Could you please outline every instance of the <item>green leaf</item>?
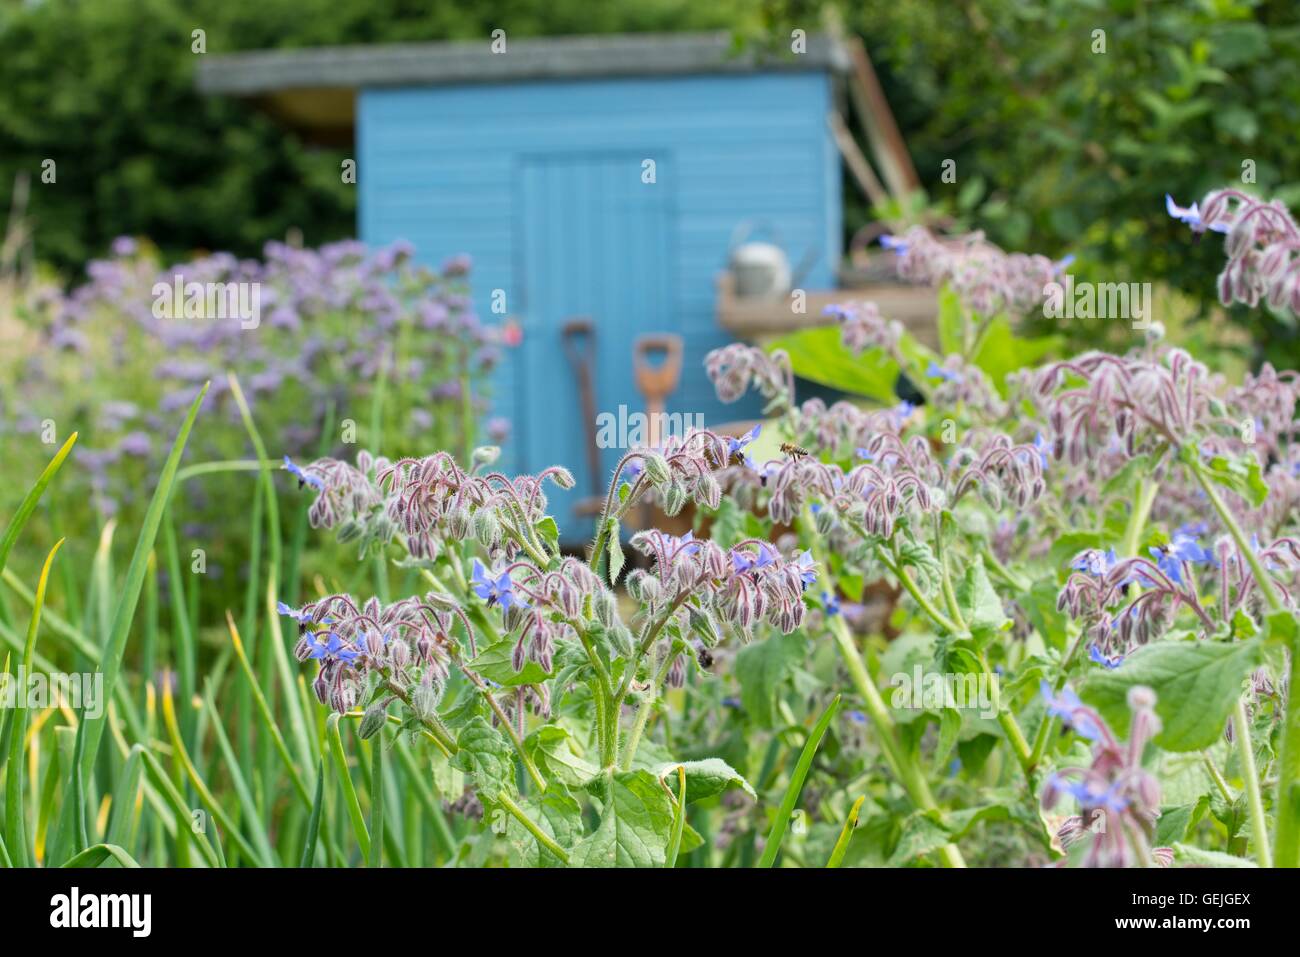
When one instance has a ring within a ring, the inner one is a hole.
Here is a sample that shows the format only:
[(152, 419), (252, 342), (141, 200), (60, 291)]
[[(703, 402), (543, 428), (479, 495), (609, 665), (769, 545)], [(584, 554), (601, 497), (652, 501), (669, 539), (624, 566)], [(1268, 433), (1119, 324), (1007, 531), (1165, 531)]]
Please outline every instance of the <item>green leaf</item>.
[(515, 782), (515, 766), (514, 755), (508, 740), (481, 716), (475, 716), (460, 733), (457, 740), (458, 750), (452, 759), (453, 766), (471, 776), (478, 796), (486, 808), (496, 805), (495, 795), (504, 790), (514, 794)]
[(1237, 857), (1221, 852), (1202, 849), (1176, 842), (1173, 846), (1177, 861), (1186, 865), (1201, 867), (1224, 868), (1251, 868), (1257, 866), (1255, 862), (1247, 859)]
[(8, 555), (27, 521), (37, 505), (44, 491), (57, 473), (70, 452), (78, 437), (78, 433), (74, 432), (69, 437), (40, 475), (21, 503), (6, 527), (4, 536), (0, 540), (0, 572), (4, 569)]
[(850, 810), (826, 866), (831, 869), (838, 868), (842, 865), (854, 832), (858, 825), (860, 810), (866, 799), (865, 795), (857, 798)]
[(961, 353), (964, 348), (964, 312), (959, 295), (945, 282), (938, 294), (937, 329), (940, 349), (943, 354)]
[(973, 637), (984, 643), (997, 633), (1011, 627), (1011, 620), (1004, 612), (1001, 599), (991, 584), (984, 566), (982, 556), (976, 555), (956, 589), (958, 602), (967, 626)]
[(683, 762), (668, 762), (654, 767), (655, 776), (660, 780), (672, 779), (671, 783), (675, 784), (678, 767), (685, 769), (687, 787), (686, 802), (690, 803), (713, 796), (733, 788), (739, 788), (757, 801), (757, 795), (743, 776), (723, 760), (716, 758)]
[(625, 562), (624, 554), (621, 546), (619, 521), (610, 517), (608, 525), (609, 529), (607, 538), (608, 546), (609, 579), (611, 583), (616, 582)]
[(548, 515), (534, 524), (534, 529), (545, 544), (553, 550), (558, 549), (559, 537), (559, 531), (557, 523), (553, 517)]
[(795, 374), (804, 379), (854, 395), (863, 396), (884, 403), (897, 402), (894, 386), (900, 372), (897, 362), (881, 350), (872, 349), (855, 356), (843, 347), (839, 325), (827, 325), (802, 330), (776, 339), (768, 347), (769, 351), (783, 349), (788, 353)]
[(98, 868), (111, 860), (120, 867), (133, 869), (141, 867), (125, 850), (118, 846), (109, 844), (98, 844), (88, 848), (75, 856), (62, 866), (66, 868)]
[(1028, 339), (1016, 336), (1008, 320), (1002, 316), (992, 319), (985, 331), (973, 360), (975, 365), (985, 372), (993, 385), (1004, 398), (1007, 394), (1006, 376), (1012, 372), (1039, 364), (1043, 359), (1062, 348), (1063, 339), (1057, 335)]
[[(582, 806), (562, 787), (552, 786), (542, 796), (519, 800), (519, 805), (533, 822), (562, 848), (571, 848), (583, 837)], [(507, 817), (506, 836), (512, 866), (530, 868), (563, 866), (563, 862), (540, 844), (537, 838), (513, 816)]]
[(760, 869), (774, 866), (789, 821), (799, 797), (817, 750), (840, 705), (841, 697), (837, 694), (809, 732), (768, 834), (763, 853), (757, 865)]
[(525, 746), (542, 771), (549, 778), (569, 786), (582, 787), (592, 780), (599, 771), (598, 766), (574, 753), (572, 737), (565, 729), (554, 725), (548, 725), (540, 728), (525, 740)]
[(1119, 737), (1127, 737), (1131, 713), (1126, 700), (1129, 689), (1138, 685), (1150, 687), (1157, 695), (1156, 712), (1163, 726), (1154, 742), (1169, 751), (1191, 751), (1207, 747), (1218, 739), (1242, 689), (1242, 681), (1263, 659), (1259, 640), (1231, 643), (1174, 641), (1168, 640), (1138, 648), (1116, 670), (1096, 672), (1083, 683), (1080, 693), (1084, 701), (1095, 706)]
[(790, 635), (773, 635), (766, 639), (748, 645), (737, 654), (734, 665), (734, 672), (741, 685), (741, 705), (753, 721), (763, 727), (773, 727), (776, 722), (776, 700), (778, 689), (804, 659), (806, 639), (798, 632)]
[(539, 684), (553, 676), (554, 672), (547, 672), (537, 662), (526, 660), (523, 669), (517, 673), (514, 669), (512, 660), (515, 642), (513, 638), (505, 637), (489, 645), (470, 661), (470, 667), (482, 676), (502, 686), (510, 687)]
[(950, 838), (948, 830), (937, 820), (938, 811), (917, 811), (910, 815), (905, 821), (898, 841), (887, 865), (891, 867), (901, 866), (921, 856), (934, 852), (949, 842)]
[(656, 777), (645, 769), (615, 774), (604, 799), (604, 807), (599, 828), (573, 848), (570, 864), (579, 867), (661, 867), (665, 864), (674, 821), (672, 801)]
[[(1215, 482), (1229, 489), (1246, 500), (1255, 508), (1260, 507), (1267, 498), (1269, 489), (1262, 476), (1260, 463), (1253, 452), (1248, 451), (1238, 456), (1217, 455), (1201, 461), (1199, 467)], [(1201, 455), (1199, 450), (1190, 446), (1184, 449), (1184, 457)]]

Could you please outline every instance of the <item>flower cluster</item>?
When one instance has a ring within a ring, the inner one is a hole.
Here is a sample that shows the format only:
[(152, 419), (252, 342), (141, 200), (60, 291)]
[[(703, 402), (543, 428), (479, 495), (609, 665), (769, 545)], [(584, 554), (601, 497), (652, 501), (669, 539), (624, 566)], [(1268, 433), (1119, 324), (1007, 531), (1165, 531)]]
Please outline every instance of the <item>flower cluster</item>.
[(1205, 366), (1180, 349), (1169, 349), (1158, 359), (1090, 352), (1073, 359), (1050, 364), (1038, 371), (1033, 381), (1034, 394), (1052, 431), (1055, 458), (1064, 458), (1076, 465), (1105, 451), (1112, 438), (1118, 439), (1129, 458), (1164, 442), (1177, 448), (1196, 439), (1210, 422), (1227, 422), (1221, 401), (1215, 396), (1215, 384)]
[(653, 529), (633, 535), (632, 546), (653, 560), (649, 569), (633, 572), (626, 583), (630, 593), (646, 605), (649, 614), (671, 613), (679, 619), (684, 633), (694, 631), (704, 637), (708, 645), (716, 644), (715, 619), (724, 622), (746, 637), (759, 622), (766, 621), (787, 635), (800, 627), (805, 614), (804, 592), (816, 579), (816, 569), (810, 553), (804, 552), (794, 559), (785, 559), (766, 541), (748, 540), (726, 550), (710, 540), (696, 540), (690, 535), (678, 538)]
[(1128, 703), (1133, 715), (1127, 745), (1118, 740), (1097, 712), (1083, 704), (1068, 687), (1057, 695), (1045, 681), (1042, 690), (1050, 714), (1093, 743), (1092, 760), (1088, 767), (1067, 767), (1053, 774), (1042, 793), (1042, 806), (1051, 811), (1066, 794), (1076, 799), (1081, 813), (1067, 817), (1058, 829), (1058, 839), (1066, 849), (1089, 840), (1083, 863), (1092, 867), (1126, 867), (1141, 863), (1157, 863), (1165, 867), (1172, 863), (1172, 849), (1151, 847), (1160, 807), (1160, 787), (1154, 776), (1142, 767), (1142, 756), (1147, 743), (1160, 731), (1160, 722), (1155, 713), (1155, 694), (1148, 688), (1135, 686), (1128, 692)]
[(430, 715), (441, 698), (456, 648), (448, 636), (453, 624), (448, 612), (432, 603), (433, 599), (408, 598), (383, 606), (374, 598), (360, 605), (350, 595), (334, 594), (294, 609), (280, 602), (279, 612), (298, 621), (300, 636), (293, 652), (299, 661), (317, 660), (320, 667), (311, 687), (319, 701), (339, 713), (348, 712), (377, 694), (406, 699), (417, 714)]
[[(1284, 203), (1278, 200), (1265, 201), (1236, 189), (1222, 189), (1207, 194), (1202, 205), (1203, 212), (1193, 227), (1224, 232), (1227, 263), (1217, 279), (1218, 296), (1223, 304), (1243, 303), (1254, 308), (1264, 299), (1272, 309), (1285, 309), (1300, 315), (1300, 228)], [(1191, 212), (1197, 212), (1194, 203)]]
[(794, 400), (794, 374), (787, 355), (779, 350), (772, 353), (740, 342), (709, 351), (705, 359), (706, 373), (713, 384), (721, 401), (728, 403), (737, 401), (753, 386), (769, 401), (767, 413), (778, 413), (785, 410)]
[(880, 243), (896, 253), (899, 276), (910, 281), (933, 285), (948, 284), (968, 308), (986, 317), (1006, 311), (1022, 316), (1041, 306), (1048, 284), (1054, 282), (1068, 264), (1069, 260), (1055, 262), (1042, 255), (1009, 254), (985, 238), (981, 231), (950, 239), (937, 237), (922, 226), (914, 226), (900, 237), (883, 236)]
[[(501, 357), (502, 330), (480, 323), (468, 293), (469, 260), (459, 256), (436, 271), (414, 264), (410, 244), (400, 243), (373, 250), (352, 240), (310, 250), (269, 242), (260, 261), (219, 253), (162, 268), (142, 245), (126, 239), (114, 244), (112, 257), (88, 264), (88, 281), (66, 294), (45, 293), (36, 304), (33, 318), (46, 347), (6, 372), (24, 393), (24, 409), (0, 410), (0, 421), (31, 432), (48, 416), (83, 435), (79, 457), (89, 471), (94, 501), (105, 515), (137, 497), (141, 476), (156, 470), (168, 448), (155, 437), (167, 433), (209, 379), (203, 439), (213, 445), (211, 458), (242, 458), (243, 427), (226, 378), (226, 369), (237, 369), (245, 396), (269, 442), (295, 456), (320, 448), (323, 422), (300, 416), (299, 409), (343, 408), (384, 381), (388, 423), (394, 427), (384, 446), (398, 450), (412, 436), (424, 443), (453, 446), (466, 401), (477, 415), (488, 409), (484, 379)], [(241, 305), (257, 313), (231, 315), (230, 300), (210, 290), (248, 291)], [(174, 300), (176, 287), (204, 289), (207, 298)], [(95, 356), (94, 376), (86, 376), (87, 356)], [(503, 423), (492, 423), (500, 442)]]

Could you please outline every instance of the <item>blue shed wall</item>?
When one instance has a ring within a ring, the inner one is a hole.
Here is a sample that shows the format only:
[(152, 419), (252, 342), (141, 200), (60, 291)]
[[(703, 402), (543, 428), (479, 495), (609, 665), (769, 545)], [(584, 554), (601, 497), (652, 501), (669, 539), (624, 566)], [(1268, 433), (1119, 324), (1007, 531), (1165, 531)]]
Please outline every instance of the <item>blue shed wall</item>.
[[(840, 255), (841, 203), (838, 155), (825, 123), (831, 104), (831, 79), (824, 73), (777, 73), (370, 90), (358, 95), (357, 120), (360, 237), (373, 245), (406, 238), (416, 246), (418, 260), (435, 266), (451, 254), (470, 253), (476, 307), (489, 319), (492, 290), (505, 290), (508, 310), (524, 327), (523, 355), (509, 353), (493, 384), (493, 412), (512, 418), (516, 429), (506, 447), (503, 468), (524, 471), (563, 461), (580, 480), (573, 499), (593, 492), (587, 479), (584, 426), (557, 328), (570, 314), (591, 314), (600, 344), (596, 411), (644, 408), (632, 378), (631, 340), (645, 332), (678, 332), (686, 344), (682, 380), (666, 411), (702, 414), (709, 426), (758, 414), (754, 403), (718, 404), (701, 366), (705, 352), (729, 340), (715, 318), (716, 275), (725, 267), (732, 230), (744, 219), (774, 225), (793, 264), (811, 247), (820, 253), (803, 286), (828, 288)], [(656, 160), (657, 183), (642, 184), (642, 159)], [(605, 449), (601, 466), (608, 475), (620, 452)]]

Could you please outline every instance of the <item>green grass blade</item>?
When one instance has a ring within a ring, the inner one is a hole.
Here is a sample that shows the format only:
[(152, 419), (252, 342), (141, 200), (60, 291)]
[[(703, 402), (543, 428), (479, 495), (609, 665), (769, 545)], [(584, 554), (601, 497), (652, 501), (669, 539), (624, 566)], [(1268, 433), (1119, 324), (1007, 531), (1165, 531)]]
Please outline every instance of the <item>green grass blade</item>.
[(26, 496), (11, 519), (0, 542), (0, 570), (4, 569), (9, 553), (30, 516), (35, 509), (45, 490), (69, 454), (78, 437), (78, 433), (73, 432), (44, 470)]
[(862, 795), (856, 800), (851, 809), (827, 863), (827, 868), (839, 868), (844, 860), (852, 835), (858, 824), (860, 810), (866, 796)]
[(101, 866), (107, 861), (112, 860), (124, 868), (140, 868), (138, 862), (121, 847), (106, 843), (92, 846), (78, 854), (62, 866), (66, 868), (96, 868)]
[[(266, 867), (274, 866), (274, 860), (255, 849), (238, 829), (223, 804), (216, 799), (199, 773), (184, 745), (181, 735), (170, 689), (164, 686), (162, 698), (162, 711), (165, 725), (172, 743), (174, 755), (180, 762), (192, 786), (212, 816), (246, 858)], [(220, 833), (216, 838), (220, 842)]]
[(339, 715), (331, 714), (327, 720), (327, 733), (334, 766), (343, 788), (345, 804), (363, 859), (369, 859), (371, 843), (370, 838), (348, 767), (339, 728)]
[[(23, 812), (23, 787), (25, 764), (23, 758), (27, 721), (25, 702), (21, 689), (15, 689), (15, 704), (12, 722), (8, 767), (6, 775), (4, 837), (15, 865), (22, 867), (31, 866), (25, 818)], [(64, 542), (60, 538), (46, 557), (38, 582), (21, 665), (22, 674), (30, 673), (47, 583), (53, 559)]]
[(308, 790), (288, 751), (287, 746), (271, 711), (269, 704), (259, 685), (243, 645), (239, 632), (231, 615), (227, 611), (227, 621), (236, 655), (239, 661), (263, 722), (288, 772), (300, 798), (308, 806), (312, 806)]
[(261, 857), (266, 860), (275, 861), (275, 854), (252, 796), (226, 733), (222, 726), (214, 698), (213, 684), (209, 683), (206, 688), (204, 699), (206, 709), (211, 719), (210, 724), (216, 738), (220, 752), (226, 763), (227, 770), (254, 843)]
[(817, 750), (840, 704), (840, 698), (838, 694), (821, 716), (807, 738), (769, 833), (766, 845), (758, 866), (765, 868), (773, 866), (790, 819)]
[[(192, 404), (175, 440), (159, 477), (158, 484), (148, 507), (120, 595), (101, 666), (104, 673), (104, 697), (112, 696), (117, 684), (129, 631), (142, 588), (152, 549), (165, 512), (183, 451), (200, 408), (211, 384), (206, 382)], [(82, 773), (89, 776), (97, 758), (108, 712), (106, 708), (99, 718), (87, 718), (87, 734)]]
[(299, 867), (308, 868), (312, 866), (315, 852), (317, 846), (324, 800), (324, 753), (318, 762), (318, 768), (315, 797), (308, 825)]
[[(181, 793), (156, 757), (141, 745), (136, 745), (157, 793), (173, 812), (175, 827), (190, 830), (192, 822), (192, 812)], [(209, 865), (215, 867), (219, 865), (220, 857), (204, 833), (198, 843), (201, 853)]]
[(263, 468), (259, 476), (264, 488), (268, 527), (268, 558), (265, 602), (272, 659), (283, 690), (290, 732), (305, 769), (315, 763), (302, 703), (298, 696), (294, 677), (295, 669), (290, 666), (282, 622), (276, 608), (279, 597), (279, 579), (282, 563), (281, 532), (278, 503), (265, 447), (237, 378), (231, 372), (228, 376), (231, 393), (239, 409), (243, 423)]
[(111, 805), (111, 814), (106, 836), (106, 843), (119, 845), (125, 847), (130, 845), (135, 826), (136, 816), (135, 812), (143, 770), (143, 763), (139, 749), (133, 749), (130, 753), (112, 796)]
[(372, 868), (382, 868), (382, 855), (385, 821), (385, 792), (383, 732), (382, 727), (371, 742), (372, 757), (371, 774), (371, 808), (370, 825), (371, 845), (368, 866)]

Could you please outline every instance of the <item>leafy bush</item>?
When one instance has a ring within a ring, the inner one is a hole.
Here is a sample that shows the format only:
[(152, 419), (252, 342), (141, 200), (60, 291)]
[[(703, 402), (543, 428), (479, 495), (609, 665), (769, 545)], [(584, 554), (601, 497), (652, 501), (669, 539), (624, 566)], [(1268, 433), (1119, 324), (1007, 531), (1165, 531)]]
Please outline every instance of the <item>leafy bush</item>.
[[(1167, 283), (1209, 307), (1214, 298), (1200, 278), (1217, 267), (1213, 244), (1187, 245), (1164, 215), (1160, 199), (1167, 192), (1183, 203), (1226, 181), (1294, 204), (1300, 200), (1300, 168), (1286, 138), (1268, 133), (1300, 125), (1300, 102), (1280, 92), (1300, 86), (1300, 25), (1287, 1), (1134, 5), (1130, 0), (1023, 2), (996, 0), (977, 4), (900, 4), (884, 2), (844, 5), (845, 25), (866, 37), (930, 197), (962, 222), (976, 223), (1002, 246), (1076, 253), (1090, 280)], [(1287, 313), (1237, 310), (1234, 318), (1253, 327), (1257, 357), (1293, 363), (1297, 330)], [(1100, 322), (1077, 321), (1059, 330), (1080, 347), (1114, 331)], [(940, 179), (946, 160), (955, 161), (955, 182)]]

